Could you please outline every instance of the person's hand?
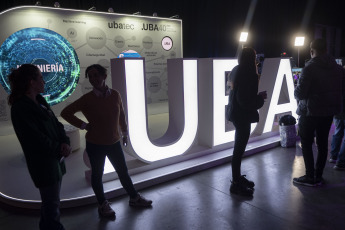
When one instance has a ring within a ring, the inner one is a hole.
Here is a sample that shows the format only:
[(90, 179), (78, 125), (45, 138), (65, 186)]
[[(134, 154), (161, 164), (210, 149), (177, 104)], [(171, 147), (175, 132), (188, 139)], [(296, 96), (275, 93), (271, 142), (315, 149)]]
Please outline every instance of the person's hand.
[(128, 136), (127, 135), (122, 137), (123, 145), (126, 147), (128, 143)]
[(261, 91), (263, 92), (259, 92), (258, 96), (259, 94), (264, 100), (267, 99), (267, 91)]
[(68, 157), (70, 154), (72, 150), (70, 146), (71, 145), (65, 144), (67, 143), (63, 143), (61, 144), (60, 155), (64, 157)]

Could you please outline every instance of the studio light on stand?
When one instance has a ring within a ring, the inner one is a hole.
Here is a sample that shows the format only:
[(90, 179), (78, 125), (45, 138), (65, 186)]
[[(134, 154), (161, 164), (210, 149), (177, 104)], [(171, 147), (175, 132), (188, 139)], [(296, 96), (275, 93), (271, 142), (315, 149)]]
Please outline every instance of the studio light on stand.
[(295, 42), (294, 46), (297, 47), (298, 52), (298, 56), (297, 67), (299, 67), (299, 55), (300, 47), (304, 46), (305, 37), (301, 36), (297, 36), (295, 39)]
[(54, 5), (55, 8), (60, 8), (60, 3), (59, 2), (55, 2)]
[(241, 53), (245, 43), (247, 42), (248, 36), (248, 32), (241, 32), (240, 35), (238, 42), (239, 40), (239, 45), (237, 49), (236, 56), (237, 58)]

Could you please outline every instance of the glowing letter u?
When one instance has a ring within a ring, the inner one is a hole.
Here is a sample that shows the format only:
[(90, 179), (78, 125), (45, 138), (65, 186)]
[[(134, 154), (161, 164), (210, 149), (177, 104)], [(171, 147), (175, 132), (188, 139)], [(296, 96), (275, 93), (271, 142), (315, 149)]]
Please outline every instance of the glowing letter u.
[[(152, 142), (148, 135), (146, 105), (144, 63), (144, 59), (123, 59), (116, 62), (124, 62), (124, 84), (126, 93), (122, 94), (125, 109), (127, 113), (129, 135), (131, 152), (141, 159), (145, 161), (151, 162), (179, 155), (185, 153), (193, 143), (197, 132), (198, 121), (197, 68), (197, 60), (190, 60), (176, 59), (168, 60), (168, 68), (174, 70), (168, 75), (169, 91), (169, 126), (167, 131), (164, 136), (159, 139)], [(114, 76), (112, 76), (114, 86)], [(111, 60), (116, 61), (116, 59)]]

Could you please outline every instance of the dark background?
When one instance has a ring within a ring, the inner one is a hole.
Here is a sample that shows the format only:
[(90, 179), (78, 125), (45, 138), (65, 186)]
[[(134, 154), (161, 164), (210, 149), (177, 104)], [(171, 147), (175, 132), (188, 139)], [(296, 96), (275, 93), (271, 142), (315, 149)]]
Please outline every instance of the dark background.
[[(144, 15), (151, 16), (155, 12), (161, 17), (169, 17), (178, 14), (183, 21), (183, 45), (184, 57), (195, 57), (199, 58), (212, 57), (235, 57), (239, 44), (238, 40), (240, 32), (244, 26), (251, 3), (255, 5), (254, 13), (248, 25), (249, 37), (248, 45), (256, 49), (258, 53), (262, 53), (267, 57), (279, 57), (283, 51), (297, 60), (297, 49), (293, 46), (296, 33), (303, 33), (306, 37), (306, 45), (300, 49), (300, 65), (304, 65), (304, 60), (309, 58), (309, 43), (317, 36), (327, 38), (329, 53), (336, 57), (345, 57), (345, 36), (343, 32), (345, 28), (345, 0), (183, 0), (98, 0), (64, 0), (59, 2), (62, 8), (67, 8), (87, 10), (92, 6), (96, 7), (97, 11), (106, 11), (111, 6), (116, 13), (132, 14), (139, 11)], [(13, 0), (1, 0), (0, 11), (16, 6), (27, 5), (34, 5), (37, 1)], [(47, 1), (41, 0), (42, 6), (52, 7), (55, 1)]]

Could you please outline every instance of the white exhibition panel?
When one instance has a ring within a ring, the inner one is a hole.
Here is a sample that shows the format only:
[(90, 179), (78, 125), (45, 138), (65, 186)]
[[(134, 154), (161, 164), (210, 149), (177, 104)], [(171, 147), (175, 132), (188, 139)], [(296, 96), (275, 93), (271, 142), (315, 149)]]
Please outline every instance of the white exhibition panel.
[[(62, 80), (74, 75), (70, 91), (65, 97), (56, 101), (52, 107), (57, 116), (65, 106), (93, 88), (84, 76), (85, 68), (92, 64), (101, 64), (110, 71), (110, 59), (116, 58), (125, 51), (133, 50), (146, 60), (147, 103), (167, 102), (168, 98), (167, 87), (167, 59), (182, 57), (182, 20), (165, 18), (91, 11), (34, 6), (22, 6), (9, 9), (0, 13), (0, 26), (1, 30), (0, 39), (0, 52), (2, 56), (0, 60), (0, 83), (4, 86), (0, 86), (0, 121), (10, 121), (10, 111), (6, 101), (8, 93), (5, 89), (7, 74), (23, 62), (36, 64), (40, 67), (47, 85), (55, 80)], [(66, 93), (67, 88), (65, 82), (58, 82), (49, 89), (54, 90), (60, 87), (64, 87), (57, 93)], [(74, 66), (73, 70), (67, 63), (60, 63), (70, 59)], [(107, 84), (111, 86), (111, 76), (107, 80)], [(63, 57), (63, 51), (68, 51)], [(16, 55), (15, 49), (18, 49)], [(75, 54), (75, 57), (70, 56)]]

